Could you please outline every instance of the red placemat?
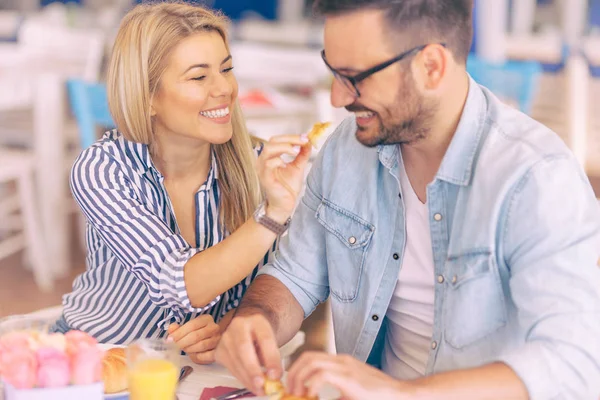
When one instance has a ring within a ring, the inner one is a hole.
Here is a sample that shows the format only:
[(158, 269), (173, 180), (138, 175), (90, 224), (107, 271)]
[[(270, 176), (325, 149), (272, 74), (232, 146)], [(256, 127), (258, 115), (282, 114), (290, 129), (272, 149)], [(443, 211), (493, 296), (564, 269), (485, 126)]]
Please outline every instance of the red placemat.
[[(199, 399), (200, 400), (209, 400), (216, 397), (225, 395), (238, 389), (234, 387), (216, 386), (216, 387), (204, 389)], [(250, 398), (255, 396), (251, 394), (239, 398)]]

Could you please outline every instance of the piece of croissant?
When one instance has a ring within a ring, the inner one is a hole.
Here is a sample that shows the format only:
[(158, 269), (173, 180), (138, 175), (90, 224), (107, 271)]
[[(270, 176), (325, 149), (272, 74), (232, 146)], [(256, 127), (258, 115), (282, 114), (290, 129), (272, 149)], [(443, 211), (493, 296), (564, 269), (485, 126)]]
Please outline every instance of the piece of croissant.
[(102, 361), (103, 366), (102, 377), (104, 384), (104, 391), (108, 394), (120, 392), (125, 390), (128, 388), (127, 375), (127, 370), (125, 350), (124, 348), (112, 348), (106, 351)]
[(316, 148), (316, 147), (318, 140), (324, 133), (331, 123), (329, 122), (324, 122), (322, 123), (319, 122), (315, 123), (311, 131), (309, 132), (308, 137), (310, 143)]

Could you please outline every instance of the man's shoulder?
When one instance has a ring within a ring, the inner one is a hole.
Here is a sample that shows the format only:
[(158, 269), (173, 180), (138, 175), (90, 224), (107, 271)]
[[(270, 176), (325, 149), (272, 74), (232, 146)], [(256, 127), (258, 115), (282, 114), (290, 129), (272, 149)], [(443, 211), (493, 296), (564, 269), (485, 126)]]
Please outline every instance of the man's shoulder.
[(501, 179), (506, 175), (523, 175), (531, 168), (540, 162), (552, 159), (570, 159), (576, 164), (575, 156), (557, 133), (525, 114), (493, 98), (488, 105), (488, 111), (485, 122), (485, 140), (481, 147), (476, 168), (485, 169), (488, 176), (493, 175)]
[(533, 118), (518, 110), (501, 102), (492, 95), (489, 99), (488, 111), (486, 119), (486, 128), (489, 132), (488, 148), (493, 151), (502, 152), (511, 149), (510, 154), (521, 155), (529, 159), (538, 160), (556, 155), (566, 156), (572, 154), (564, 142), (557, 133)]

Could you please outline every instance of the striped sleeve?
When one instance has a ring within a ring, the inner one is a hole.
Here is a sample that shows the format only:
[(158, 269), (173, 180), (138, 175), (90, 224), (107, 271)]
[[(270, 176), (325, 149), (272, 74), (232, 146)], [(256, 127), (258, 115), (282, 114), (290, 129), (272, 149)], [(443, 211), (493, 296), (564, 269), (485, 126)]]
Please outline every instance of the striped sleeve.
[(181, 235), (175, 233), (136, 196), (132, 182), (112, 156), (97, 146), (92, 146), (84, 151), (76, 161), (71, 171), (71, 188), (73, 195), (92, 227), (124, 266), (129, 271), (147, 287), (151, 301), (159, 307), (169, 308), (170, 314), (180, 321), (190, 312), (203, 312), (212, 307), (220, 300), (220, 296), (204, 307), (196, 308), (191, 305), (184, 282), (184, 265), (199, 251), (190, 246)]

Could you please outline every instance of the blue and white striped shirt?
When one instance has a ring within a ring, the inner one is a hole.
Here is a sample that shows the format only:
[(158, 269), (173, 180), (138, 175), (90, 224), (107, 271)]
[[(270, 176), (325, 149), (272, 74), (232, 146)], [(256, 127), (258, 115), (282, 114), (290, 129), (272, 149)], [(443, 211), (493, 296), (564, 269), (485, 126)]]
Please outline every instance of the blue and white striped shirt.
[(210, 313), (216, 321), (237, 305), (261, 266), (268, 262), (276, 244), (249, 276), (202, 308), (193, 308), (188, 297), (184, 280), (184, 265), (195, 254), (220, 242), (228, 235), (219, 219), (219, 191), (217, 163), (213, 155), (211, 168), (206, 181), (196, 193), (195, 246), (190, 246), (181, 235), (175, 217), (161, 174), (153, 165), (147, 145), (135, 143), (126, 140), (115, 130), (106, 133), (102, 139), (84, 151), (75, 162), (71, 175), (72, 194), (87, 218), (87, 270), (74, 280), (73, 291), (63, 297), (63, 318), (69, 328), (86, 331), (101, 342), (123, 344), (142, 337), (159, 337), (165, 335), (165, 324), (173, 322), (184, 323), (201, 314)]

